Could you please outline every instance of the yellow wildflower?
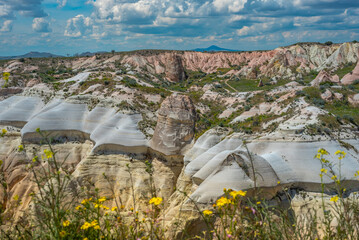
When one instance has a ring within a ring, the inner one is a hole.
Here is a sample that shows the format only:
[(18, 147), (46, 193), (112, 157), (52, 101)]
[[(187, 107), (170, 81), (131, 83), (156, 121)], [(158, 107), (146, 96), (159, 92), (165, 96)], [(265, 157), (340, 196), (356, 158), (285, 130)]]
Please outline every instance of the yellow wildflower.
[(94, 228), (95, 230), (99, 230), (100, 228), (100, 226), (99, 225), (95, 225)]
[(2, 162), (4, 161), (0, 160), (0, 166), (4, 163)]
[(338, 176), (334, 175), (330, 178), (333, 180), (337, 179), (337, 177)]
[(113, 207), (112, 206), (111, 211), (116, 211), (117, 209), (117, 207)]
[(123, 205), (121, 205), (120, 208), (123, 209), (126, 207)]
[(317, 154), (316, 154), (315, 158), (320, 159), (321, 158), (321, 154), (319, 153)]
[(59, 233), (59, 234), (61, 238), (64, 238), (66, 235), (67, 234), (66, 231), (64, 231), (64, 230)]
[(222, 207), (223, 206), (231, 203), (231, 200), (224, 197), (220, 197), (222, 198), (218, 199), (216, 203), (218, 207)]
[(21, 152), (24, 150), (24, 146), (23, 145), (19, 145), (18, 147), (18, 151)]
[(81, 230), (86, 230), (91, 227), (91, 224), (87, 222), (86, 222), (81, 226)]
[(259, 200), (256, 204), (258, 205), (262, 203), (260, 202)]
[(84, 239), (83, 237), (83, 240), (87, 240), (89, 239), (85, 237)]
[(44, 152), (46, 156), (47, 159), (53, 158), (53, 152), (51, 150), (45, 149)]
[(93, 199), (91, 198), (87, 199), (85, 199), (80, 203), (84, 205)]
[(213, 214), (213, 212), (209, 210), (204, 210), (203, 213), (205, 216), (209, 216)]
[(327, 169), (322, 168), (321, 171), (323, 173), (327, 173)]
[(32, 160), (32, 162), (36, 162), (38, 160), (38, 156), (35, 156)]
[(339, 198), (337, 197), (339, 196), (333, 196), (335, 197), (331, 197), (330, 200), (332, 202), (337, 202)]
[(245, 196), (247, 192), (245, 191), (240, 190), (238, 191), (234, 191), (230, 192), (230, 195), (234, 198), (235, 198), (239, 195), (243, 197)]
[(279, 181), (277, 182), (278, 186), (281, 182)]
[(329, 153), (324, 149), (322, 148), (318, 150), (318, 154), (319, 153), (323, 155), (328, 155)]
[(70, 221), (69, 220), (65, 220), (64, 222), (63, 220), (63, 226), (66, 227), (70, 225)]
[(163, 200), (161, 197), (153, 197), (150, 201), (149, 199), (149, 204), (153, 204), (156, 205), (156, 206), (161, 204)]
[(4, 135), (8, 132), (7, 131), (6, 129), (2, 129), (2, 135)]
[(10, 75), (10, 73), (8, 72), (4, 72), (3, 75), (4, 78), (8, 78)]
[(98, 199), (98, 202), (101, 203), (106, 201), (106, 197), (100, 197), (102, 198)]
[(20, 196), (16, 195), (12, 198), (16, 201), (18, 201), (19, 197)]
[(110, 208), (106, 206), (102, 205), (101, 206), (102, 208), (106, 210), (109, 210)]
[[(357, 177), (358, 175), (359, 177), (359, 170), (353, 175)], [(1, 167), (1, 163), (0, 165)]]
[(79, 210), (83, 209), (82, 208), (82, 207), (83, 206), (79, 205), (74, 209)]

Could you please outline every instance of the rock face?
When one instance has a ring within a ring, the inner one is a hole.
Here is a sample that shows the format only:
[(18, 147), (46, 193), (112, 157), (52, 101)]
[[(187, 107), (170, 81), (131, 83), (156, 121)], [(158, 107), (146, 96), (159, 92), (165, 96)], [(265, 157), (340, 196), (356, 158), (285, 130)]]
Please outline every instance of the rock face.
[(342, 78), (341, 83), (344, 85), (348, 85), (352, 84), (357, 80), (359, 80), (359, 60), (356, 66), (353, 71), (347, 74)]
[(324, 70), (323, 69), (311, 83), (312, 86), (318, 87), (320, 84), (328, 82), (331, 83), (339, 83), (339, 79), (338, 75), (332, 76), (327, 72)]
[(37, 97), (14, 96), (0, 102), (0, 124), (18, 127), (22, 127), (21, 134), (24, 141), (31, 142), (37, 142), (40, 137), (35, 130), (38, 128), (51, 134), (51, 136), (61, 140), (80, 141), (91, 140), (95, 142), (93, 152), (104, 151), (115, 151), (139, 153), (146, 153), (148, 149), (148, 142), (143, 134), (138, 128), (137, 123), (143, 119), (140, 114), (127, 115), (129, 114), (116, 113), (115, 109), (100, 107), (96, 107), (91, 111), (88, 110), (87, 104), (74, 103), (58, 99), (54, 99), (45, 105), (41, 99)]
[(323, 93), (321, 94), (321, 98), (326, 101), (331, 101), (333, 98), (333, 93), (328, 89)]
[[(321, 187), (321, 180), (319, 174), (322, 167), (319, 159), (313, 159), (313, 155), (317, 152), (318, 148), (323, 148), (332, 153), (339, 149), (343, 149), (338, 141), (317, 141), (315, 142), (297, 141), (290, 142), (277, 140), (275, 141), (267, 141), (263, 139), (255, 140), (247, 144), (248, 151), (243, 142), (241, 135), (237, 133), (231, 134), (218, 142), (219, 137), (222, 137), (223, 133), (210, 131), (197, 141), (189, 155), (186, 154), (185, 159), (188, 163), (185, 168), (185, 174), (192, 177), (193, 184), (198, 186), (190, 197), (200, 203), (207, 203), (215, 200), (223, 194), (223, 188), (230, 188), (236, 190), (247, 190), (251, 191), (255, 185), (262, 188), (264, 196), (270, 199), (282, 188), (278, 185), (278, 181), (286, 186), (295, 186), (306, 191), (320, 191)], [(359, 169), (359, 164), (355, 150), (345, 150), (348, 154), (342, 163), (341, 170), (342, 178), (348, 180), (352, 180), (355, 173), (355, 169)], [(359, 148), (359, 142), (354, 139), (345, 141), (357, 149)], [(332, 184), (333, 180), (326, 175), (323, 180), (325, 184)], [(338, 162), (335, 155), (326, 158), (334, 164)], [(357, 189), (359, 186), (359, 182), (354, 182), (349, 185), (351, 189)], [(339, 175), (339, 169), (336, 164), (334, 170), (335, 174)], [(252, 165), (255, 170), (256, 177), (253, 174)]]
[(172, 82), (180, 82), (184, 80), (185, 80), (186, 76), (183, 66), (181, 57), (178, 55), (172, 55), (174, 56), (170, 57), (166, 63), (165, 69), (167, 69), (165, 71), (167, 79)]
[[(241, 75), (250, 78), (255, 78), (263, 76), (272, 77), (292, 78), (304, 73), (308, 73), (311, 69), (319, 71), (328, 68), (336, 68), (349, 62), (354, 63), (358, 60), (359, 43), (344, 43), (340, 45), (334, 44), (330, 46), (307, 44), (294, 45), (269, 51), (257, 52), (246, 52), (234, 53), (230, 52), (208, 53), (193, 52), (187, 51), (183, 53), (177, 53), (177, 57), (172, 53), (168, 53), (154, 54), (149, 56), (137, 55), (126, 55), (121, 60), (121, 64), (126, 64), (158, 74), (164, 73), (171, 69), (167, 64), (172, 62), (179, 66), (179, 56), (185, 69), (196, 71), (200, 70), (207, 73), (216, 72), (218, 68), (230, 68), (234, 66), (244, 66), (237, 70), (230, 71), (229, 74)], [(181, 79), (177, 77), (174, 79)]]
[(162, 104), (158, 112), (158, 119), (155, 131), (150, 143), (151, 148), (155, 150), (163, 153), (166, 155), (176, 155), (180, 154), (182, 149), (191, 142), (194, 136), (194, 131), (196, 115), (195, 108), (191, 100), (188, 96), (183, 95), (173, 94), (165, 99)]
[(350, 96), (349, 95), (348, 100), (351, 104), (355, 106), (359, 106), (359, 93), (352, 96)]

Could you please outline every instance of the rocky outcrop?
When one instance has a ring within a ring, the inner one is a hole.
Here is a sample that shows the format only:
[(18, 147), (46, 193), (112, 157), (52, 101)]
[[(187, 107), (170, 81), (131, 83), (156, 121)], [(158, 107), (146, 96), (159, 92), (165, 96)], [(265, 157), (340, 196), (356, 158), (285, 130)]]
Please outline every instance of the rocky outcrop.
[(163, 101), (161, 107), (158, 111), (158, 119), (155, 131), (153, 137), (150, 142), (151, 148), (155, 150), (163, 153), (166, 155), (176, 155), (180, 154), (182, 149), (187, 145), (191, 143), (194, 136), (194, 131), (196, 116), (195, 108), (191, 100), (188, 96), (176, 94), (172, 94)]
[[(151, 73), (162, 74), (173, 68), (167, 65), (169, 63), (180, 66), (179, 62), (182, 62), (184, 68), (192, 71), (202, 71), (208, 73), (216, 72), (218, 68), (235, 68), (226, 74), (231, 74), (240, 75), (249, 78), (255, 78), (263, 76), (270, 77), (293, 78), (300, 78), (301, 74), (307, 73), (311, 70), (337, 69), (344, 64), (357, 62), (358, 58), (359, 43), (343, 43), (342, 45), (334, 44), (330, 46), (315, 44), (300, 44), (276, 49), (269, 51), (239, 52), (227, 52), (209, 53), (193, 52), (187, 51), (183, 53), (177, 52), (176, 54), (172, 52), (156, 53), (149, 55), (142, 55), (138, 54), (130, 55), (125, 55), (121, 60), (122, 65), (128, 64), (138, 69), (145, 69)], [(177, 75), (174, 79), (181, 79), (181, 74)]]
[(87, 104), (81, 103), (76, 103), (59, 99), (54, 99), (45, 105), (41, 98), (36, 97), (14, 96), (0, 102), (0, 124), (21, 127), (21, 134), (24, 141), (29, 142), (39, 142), (41, 138), (36, 131), (37, 128), (47, 132), (59, 141), (81, 141), (92, 140), (95, 144), (93, 152), (119, 152), (146, 153), (148, 149), (148, 142), (143, 134), (138, 128), (138, 122), (142, 120), (141, 114), (130, 114), (116, 113), (115, 109), (104, 107), (96, 107), (89, 112)]
[(359, 60), (356, 66), (353, 71), (347, 74), (341, 79), (341, 83), (344, 85), (348, 85), (353, 84), (357, 79), (359, 82)]
[(174, 82), (180, 82), (184, 80), (185, 80), (186, 76), (183, 65), (182, 64), (182, 60), (180, 56), (178, 55), (173, 55), (173, 56), (169, 58), (167, 62), (165, 64), (165, 71), (166, 77), (169, 81)]
[(332, 76), (327, 72), (324, 70), (323, 69), (311, 83), (311, 86), (313, 86), (317, 87), (321, 84), (328, 82), (329, 83), (339, 83), (339, 76), (337, 75)]
[[(211, 141), (207, 143), (205, 138), (199, 139), (196, 143), (193, 148), (200, 150), (199, 154), (186, 154), (185, 159), (189, 162), (185, 168), (185, 174), (191, 177), (194, 185), (198, 186), (190, 197), (200, 203), (207, 203), (215, 200), (223, 194), (223, 188), (230, 188), (236, 190), (245, 190), (252, 191), (255, 185), (261, 188), (261, 194), (265, 197), (271, 199), (281, 190), (283, 185), (287, 187), (293, 186), (308, 191), (320, 191), (321, 187), (321, 180), (319, 174), (322, 167), (320, 160), (312, 158), (319, 148), (323, 148), (332, 153), (342, 148), (340, 143), (336, 141), (282, 141), (279, 138), (275, 141), (267, 141), (263, 139), (254, 140), (244, 145), (241, 134), (233, 133), (217, 143)], [(354, 147), (352, 150), (344, 150), (348, 153), (341, 167), (342, 178), (348, 180), (354, 180), (355, 169), (359, 169), (359, 164), (355, 150), (359, 148), (359, 142), (353, 139), (345, 141)], [(223, 134), (212, 131), (205, 135), (207, 138), (216, 139)], [(359, 182), (351, 181), (349, 186), (351, 190), (359, 188)], [(333, 180), (329, 176), (325, 176), (323, 180), (325, 184), (333, 184)], [(335, 154), (327, 156), (327, 159), (335, 164), (337, 161)], [(340, 170), (337, 167), (332, 170), (338, 175)], [(218, 137), (210, 136), (214, 135)]]
[(328, 89), (323, 93), (321, 94), (321, 98), (326, 101), (331, 101), (333, 98), (333, 93)]
[(12, 87), (8, 88), (0, 88), (0, 97), (7, 96), (9, 96), (21, 93), (22, 91), (23, 93), (23, 89), (18, 87)]
[(355, 106), (359, 106), (359, 93), (352, 96), (349, 96), (348, 99), (349, 103), (350, 103)]

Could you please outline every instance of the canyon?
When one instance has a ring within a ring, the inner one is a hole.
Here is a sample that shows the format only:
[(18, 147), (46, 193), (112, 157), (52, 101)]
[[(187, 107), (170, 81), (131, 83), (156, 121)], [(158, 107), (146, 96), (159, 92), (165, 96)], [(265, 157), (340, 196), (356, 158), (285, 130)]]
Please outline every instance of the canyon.
[[(11, 74), (8, 87), (0, 89), (0, 129), (6, 129), (7, 133), (0, 141), (1, 170), (8, 187), (0, 193), (5, 218), (19, 218), (31, 205), (30, 193), (34, 191), (33, 176), (28, 167), (34, 157), (41, 155), (46, 148), (39, 133), (38, 128), (52, 140), (57, 159), (71, 175), (73, 185), (99, 189), (100, 195), (109, 198), (109, 207), (115, 206), (113, 193), (120, 195), (126, 207), (133, 207), (133, 197), (137, 200), (139, 209), (145, 209), (151, 192), (151, 177), (146, 170), (146, 161), (152, 162), (153, 170), (153, 183), (157, 194), (165, 200), (164, 217), (169, 227), (177, 219), (182, 219), (185, 225), (198, 221), (199, 217), (195, 210), (194, 202), (203, 208), (212, 204), (223, 195), (223, 188), (247, 191), (249, 195), (260, 189), (261, 197), (270, 201), (282, 195), (284, 189), (290, 189), (293, 195), (292, 203), (299, 213), (305, 211), (309, 200), (301, 197), (303, 192), (312, 197), (322, 190), (322, 180), (326, 186), (326, 199), (330, 198), (333, 192), (334, 180), (326, 176), (320, 177), (322, 166), (320, 160), (313, 158), (321, 148), (331, 153), (326, 158), (334, 164), (333, 172), (341, 177), (349, 198), (359, 190), (359, 181), (354, 176), (359, 167), (359, 43), (348, 43), (327, 45), (315, 43), (302, 43), (267, 51), (206, 53), (187, 51), (146, 50), (111, 54), (100, 54), (90, 57), (9, 60), (0, 62), (0, 72), (7, 72)], [(10, 209), (12, 199), (16, 196), (21, 200), (20, 212)], [(339, 163), (335, 154), (336, 150), (344, 150), (347, 156)], [(18, 152), (19, 145), (24, 145), (25, 151)], [(46, 161), (41, 161), (37, 167), (46, 165)], [(0, 79), (0, 85), (4, 85), (6, 80)]]

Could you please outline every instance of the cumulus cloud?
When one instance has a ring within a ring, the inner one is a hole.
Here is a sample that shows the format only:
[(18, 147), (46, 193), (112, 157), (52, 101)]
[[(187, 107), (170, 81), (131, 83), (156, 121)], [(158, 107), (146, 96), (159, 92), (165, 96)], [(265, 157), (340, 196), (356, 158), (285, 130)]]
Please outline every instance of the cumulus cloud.
[(36, 32), (47, 33), (52, 31), (50, 27), (50, 25), (48, 21), (44, 18), (34, 18), (33, 20), (32, 29)]
[(3, 25), (0, 29), (0, 32), (11, 32), (12, 30), (13, 25), (13, 21), (11, 20), (8, 20), (4, 21)]
[(77, 15), (77, 16), (68, 20), (64, 35), (70, 37), (80, 37), (84, 35), (84, 34), (91, 33), (92, 31), (92, 25), (93, 25), (92, 21), (90, 17), (86, 17), (83, 15)]
[(26, 17), (32, 17), (36, 18), (43, 17), (47, 16), (47, 15), (44, 11), (41, 5), (43, 1), (44, 0), (0, 0), (0, 17), (6, 18), (10, 19), (15, 17), (15, 13), (17, 12), (22, 15)]

